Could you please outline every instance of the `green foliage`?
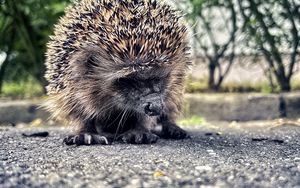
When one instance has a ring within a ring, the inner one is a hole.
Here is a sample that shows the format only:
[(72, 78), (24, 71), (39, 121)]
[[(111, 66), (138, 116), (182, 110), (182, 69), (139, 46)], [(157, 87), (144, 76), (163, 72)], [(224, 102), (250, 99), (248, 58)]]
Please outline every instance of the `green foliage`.
[(53, 0), (49, 1), (41, 0), (28, 0), (24, 1), (16, 0), (2, 0), (0, 10), (0, 51), (4, 52), (9, 56), (0, 68), (0, 92), (1, 90), (1, 84), (4, 80), (9, 83), (13, 81), (18, 82), (25, 79), (33, 78), (41, 84), (45, 83), (43, 76), (45, 47), (49, 36), (52, 33), (53, 25), (63, 13), (64, 8), (68, 4), (70, 0)]
[[(276, 80), (279, 86), (281, 91), (291, 91), (291, 84), (290, 82), (292, 77), (295, 72), (295, 65), (299, 56), (300, 46), (300, 35), (299, 2), (291, 0), (269, 0), (261, 1), (245, 0), (243, 1), (237, 1), (240, 12), (243, 19), (243, 31), (246, 35), (248, 46), (257, 53), (263, 54), (270, 71)], [(288, 54), (289, 58), (288, 62), (285, 63), (284, 54)]]

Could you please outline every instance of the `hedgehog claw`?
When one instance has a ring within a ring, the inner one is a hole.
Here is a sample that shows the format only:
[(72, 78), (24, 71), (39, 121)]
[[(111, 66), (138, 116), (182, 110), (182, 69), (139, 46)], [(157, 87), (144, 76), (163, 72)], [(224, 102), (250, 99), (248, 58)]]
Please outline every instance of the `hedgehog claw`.
[(82, 134), (68, 136), (65, 138), (64, 138), (63, 142), (67, 145), (78, 145), (76, 146), (83, 145), (94, 145), (98, 144), (103, 145), (107, 145), (111, 144), (111, 142), (107, 137), (95, 134), (94, 134), (80, 133)]
[(158, 136), (149, 132), (143, 131), (129, 131), (120, 135), (120, 136), (116, 139), (125, 143), (138, 144), (147, 144), (156, 143), (159, 138)]

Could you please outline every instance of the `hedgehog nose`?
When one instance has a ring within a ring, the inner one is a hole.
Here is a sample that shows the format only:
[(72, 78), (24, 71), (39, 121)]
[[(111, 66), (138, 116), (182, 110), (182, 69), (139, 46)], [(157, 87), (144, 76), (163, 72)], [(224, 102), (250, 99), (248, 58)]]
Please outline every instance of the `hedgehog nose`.
[(162, 106), (163, 105), (156, 103), (149, 102), (145, 104), (144, 107), (145, 113), (150, 116), (157, 116), (161, 114), (162, 110)]

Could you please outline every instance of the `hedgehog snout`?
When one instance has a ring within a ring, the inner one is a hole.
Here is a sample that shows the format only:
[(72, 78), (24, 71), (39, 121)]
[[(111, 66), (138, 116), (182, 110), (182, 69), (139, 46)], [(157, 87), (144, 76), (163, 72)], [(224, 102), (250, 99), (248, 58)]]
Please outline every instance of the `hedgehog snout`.
[(149, 116), (157, 116), (161, 114), (163, 109), (163, 103), (161, 97), (158, 95), (153, 94), (148, 96), (147, 97), (148, 101), (147, 99), (146, 101), (143, 105), (144, 109), (144, 112)]

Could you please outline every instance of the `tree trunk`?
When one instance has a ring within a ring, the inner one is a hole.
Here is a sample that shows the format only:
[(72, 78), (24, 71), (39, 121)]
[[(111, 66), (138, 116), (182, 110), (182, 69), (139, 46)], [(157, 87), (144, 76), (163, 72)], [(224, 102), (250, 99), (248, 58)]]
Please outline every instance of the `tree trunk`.
[(215, 76), (216, 68), (216, 64), (214, 62), (210, 62), (208, 67), (209, 71), (209, 75), (207, 76), (209, 76), (208, 83), (208, 89), (211, 91), (217, 91), (218, 89), (217, 87), (216, 89)]
[(1, 67), (0, 68), (0, 94), (2, 94), (3, 90), (2, 92), (3, 86), (5, 75), (6, 67), (7, 67), (9, 62), (8, 59), (8, 57), (3, 63)]
[(280, 91), (285, 92), (290, 92), (291, 90), (290, 79), (283, 77), (277, 77), (277, 80), (280, 87)]

